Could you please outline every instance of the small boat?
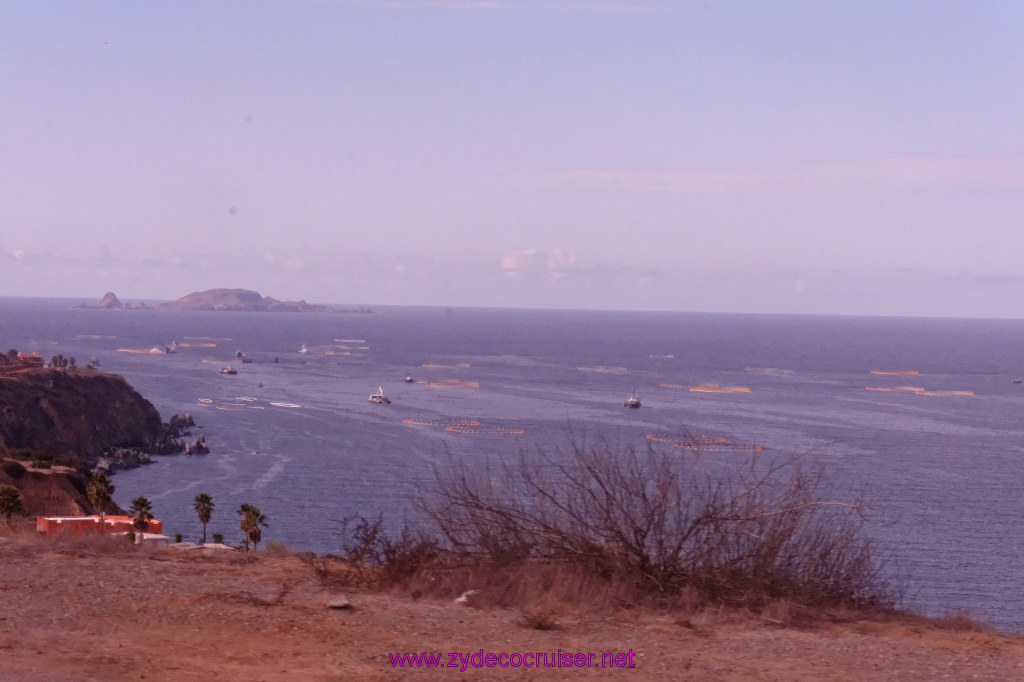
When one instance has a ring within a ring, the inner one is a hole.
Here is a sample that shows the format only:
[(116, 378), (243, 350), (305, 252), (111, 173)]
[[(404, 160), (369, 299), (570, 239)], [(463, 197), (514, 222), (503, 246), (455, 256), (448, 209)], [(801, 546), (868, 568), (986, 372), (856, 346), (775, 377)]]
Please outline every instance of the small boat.
[(218, 371), (223, 374), (230, 375), (237, 375), (237, 370), (231, 367), (225, 366)]
[(307, 354), (310, 352), (308, 347), (304, 344), (300, 347), (299, 353), (303, 354)]
[(407, 375), (404, 380), (405, 383), (415, 383), (415, 381), (411, 375)]
[(639, 398), (636, 394), (635, 389), (631, 396), (625, 401), (624, 400), (623, 406), (632, 409), (639, 409), (641, 406), (641, 402)]
[(371, 394), (368, 400), (372, 403), (386, 405), (391, 403), (390, 399), (387, 398), (383, 393), (382, 387), (379, 386), (377, 393)]

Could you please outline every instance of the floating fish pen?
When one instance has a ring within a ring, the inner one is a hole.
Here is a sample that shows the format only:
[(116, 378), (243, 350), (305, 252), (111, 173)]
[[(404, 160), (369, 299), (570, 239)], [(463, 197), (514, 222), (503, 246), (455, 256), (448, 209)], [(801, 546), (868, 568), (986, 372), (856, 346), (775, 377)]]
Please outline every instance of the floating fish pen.
[(430, 380), (421, 380), (417, 382), (427, 386), (436, 387), (470, 388), (480, 388), (480, 383), (473, 381), (464, 381), (457, 379), (432, 379)]
[(670, 443), (676, 448), (709, 452), (763, 452), (763, 446), (755, 444), (729, 442), (725, 437), (702, 434), (681, 436), (665, 433), (647, 434), (646, 438), (658, 442)]
[(926, 390), (924, 387), (904, 386), (886, 387), (870, 386), (866, 386), (866, 390), (872, 391), (893, 392), (920, 393)]
[(869, 386), (865, 389), (871, 391), (893, 392), (908, 393), (916, 395), (935, 396), (969, 397), (975, 395), (974, 391), (962, 390), (932, 390), (921, 387), (904, 386), (892, 387), (875, 387)]
[(732, 386), (723, 386), (715, 384), (684, 384), (667, 382), (659, 384), (661, 387), (670, 388), (688, 389), (693, 392), (716, 393), (751, 393), (750, 387)]
[(917, 375), (920, 373), (916, 370), (871, 370), (871, 374), (882, 375)]
[(745, 371), (758, 374), (770, 376), (791, 376), (795, 373), (794, 370), (787, 369), (760, 367), (747, 367)]
[(518, 427), (493, 425), (464, 425), (454, 424), (447, 427), (445, 431), (463, 434), (504, 435), (519, 435), (525, 433), (524, 429)]
[(612, 366), (598, 365), (596, 366), (580, 366), (576, 368), (576, 370), (603, 373), (610, 373), (619, 374), (628, 372), (628, 368), (619, 366)]
[(402, 421), (407, 424), (446, 428), (450, 426), (480, 426), (481, 422), (475, 419), (461, 418), (442, 419), (434, 418), (407, 418)]
[(518, 427), (505, 425), (487, 425), (475, 419), (469, 418), (428, 418), (407, 418), (402, 421), (407, 424), (443, 428), (448, 432), (464, 434), (503, 435), (519, 435), (525, 433), (524, 429)]
[(655, 434), (648, 434), (645, 438), (658, 442), (667, 442), (674, 443), (684, 442), (708, 445), (723, 444), (728, 441), (723, 437), (707, 435), (706, 434), (688, 435), (681, 438), (679, 436), (666, 433), (657, 433)]

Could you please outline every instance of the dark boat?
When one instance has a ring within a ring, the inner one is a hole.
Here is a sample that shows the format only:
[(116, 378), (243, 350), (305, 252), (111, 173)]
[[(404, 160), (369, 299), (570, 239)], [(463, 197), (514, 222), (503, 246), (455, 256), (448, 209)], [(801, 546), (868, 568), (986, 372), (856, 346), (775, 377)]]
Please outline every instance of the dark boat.
[(641, 406), (641, 402), (634, 389), (633, 393), (625, 402), (624, 400), (623, 406), (632, 409), (639, 409)]

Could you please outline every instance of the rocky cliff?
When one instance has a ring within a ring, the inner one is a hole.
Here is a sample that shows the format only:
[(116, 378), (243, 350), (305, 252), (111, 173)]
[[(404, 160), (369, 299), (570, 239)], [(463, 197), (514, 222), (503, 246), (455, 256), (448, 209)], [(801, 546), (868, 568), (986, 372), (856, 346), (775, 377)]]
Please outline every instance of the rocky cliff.
[(172, 437), (154, 406), (140, 395), (120, 376), (98, 372), (92, 369), (74, 370), (17, 367), (13, 363), (0, 361), (0, 449), (36, 449), (57, 456), (78, 456), (93, 466), (104, 454), (119, 448), (132, 448), (155, 453), (180, 451), (182, 444)]

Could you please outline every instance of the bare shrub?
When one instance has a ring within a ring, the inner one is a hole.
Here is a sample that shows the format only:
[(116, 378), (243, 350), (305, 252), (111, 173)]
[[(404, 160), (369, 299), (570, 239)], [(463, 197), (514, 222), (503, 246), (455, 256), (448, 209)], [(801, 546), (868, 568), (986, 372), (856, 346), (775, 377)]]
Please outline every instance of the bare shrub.
[(282, 542), (275, 540), (269, 540), (265, 543), (264, 554), (276, 557), (284, 557), (293, 555), (293, 552)]
[(557, 611), (549, 607), (545, 607), (541, 606), (536, 608), (526, 608), (521, 611), (519, 622), (523, 627), (533, 629), (544, 631), (555, 630), (558, 626), (558, 616)]
[(369, 520), (359, 514), (342, 520), (341, 527), (342, 544), (339, 559), (346, 570), (340, 573), (330, 571), (328, 565), (323, 562), (314, 562), (322, 579), (329, 578), (333, 581), (375, 587), (392, 585), (407, 586), (413, 578), (439, 563), (440, 557), (440, 548), (434, 539), (405, 527), (397, 537), (389, 535), (384, 531), (382, 519)]
[(623, 603), (646, 603), (678, 608), (680, 597), (692, 608), (701, 602), (761, 610), (773, 603), (820, 606), (889, 604), (892, 598), (862, 532), (864, 520), (862, 505), (830, 500), (820, 470), (792, 457), (779, 458), (751, 455), (741, 465), (715, 467), (699, 453), (616, 447), (600, 441), (591, 445), (575, 441), (569, 451), (527, 453), (493, 473), (454, 463), (446, 471), (437, 471), (434, 486), (418, 502), (442, 541), (444, 565), (450, 575), (478, 581), (461, 587), (486, 587), (493, 596), (503, 591), (485, 578), (488, 573), (499, 576), (509, 597), (523, 593), (522, 581), (575, 572), (575, 583), (592, 591), (597, 580)]

